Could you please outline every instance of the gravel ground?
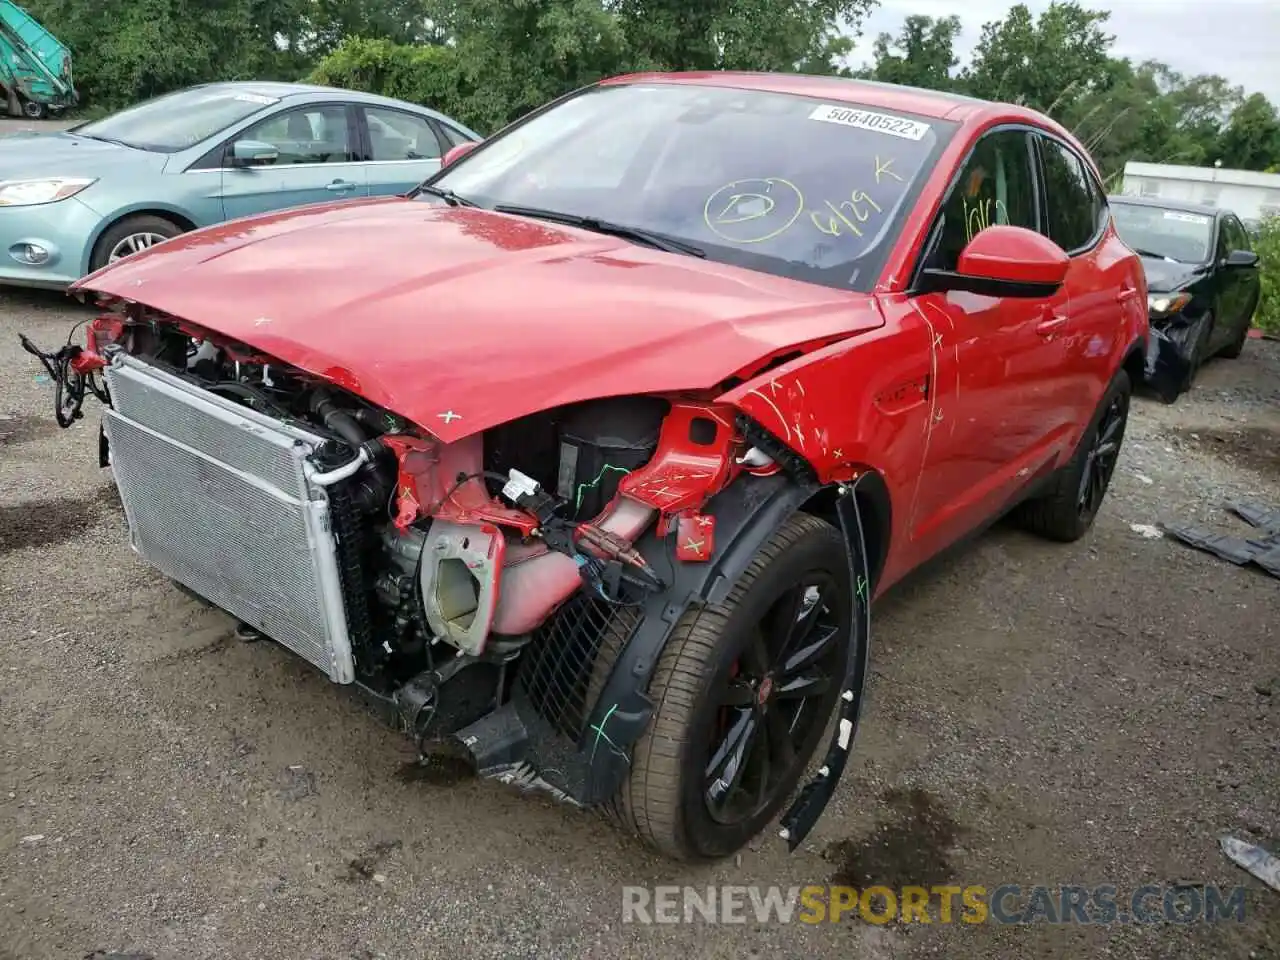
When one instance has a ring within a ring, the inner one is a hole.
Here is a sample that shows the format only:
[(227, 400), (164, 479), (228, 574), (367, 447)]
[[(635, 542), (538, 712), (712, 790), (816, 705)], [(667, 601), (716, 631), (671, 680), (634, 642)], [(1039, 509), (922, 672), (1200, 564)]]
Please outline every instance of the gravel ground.
[[(1113, 956), (1121, 958), (1280, 957), (1280, 897), (1232, 866), (1217, 849), (1226, 831), (1280, 848), (1280, 660), (1280, 583), (1132, 528), (1188, 518), (1231, 527), (1220, 501), (1245, 495), (1280, 505), (1280, 344), (1252, 340), (1242, 360), (1212, 362), (1195, 391), (1174, 406), (1137, 402), (1114, 488), (1092, 534), (1074, 546), (1047, 545), (1002, 525), (913, 578), (877, 607), (869, 706), (842, 790), (808, 844), (791, 857), (767, 838), (736, 862), (688, 870), (657, 860), (588, 815), (414, 764), (411, 746), (282, 647), (235, 641), (230, 619), (192, 603), (129, 554), (120, 509), (96, 463), (96, 411), (81, 428), (60, 432), (51, 421), (49, 387), (16, 342), (19, 329), (51, 344), (85, 313), (53, 294), (0, 291), (0, 606), (0, 960), (100, 957), (199, 960), (203, 958), (602, 957), (956, 958)], [(1125, 892), (1147, 883), (1200, 882), (1249, 887), (1245, 924), (1106, 927), (822, 924), (646, 927), (621, 923), (621, 885), (865, 883), (1115, 885)]]

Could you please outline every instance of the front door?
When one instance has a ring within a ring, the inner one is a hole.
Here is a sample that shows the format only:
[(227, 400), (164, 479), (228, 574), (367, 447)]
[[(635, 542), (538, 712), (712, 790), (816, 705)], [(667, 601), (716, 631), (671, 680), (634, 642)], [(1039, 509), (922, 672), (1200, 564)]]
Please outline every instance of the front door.
[(404, 194), (420, 184), (440, 169), (444, 148), (433, 126), (427, 118), (391, 108), (361, 107), (361, 111), (369, 147), (368, 181), (370, 194), (392, 196)]
[(1231, 253), (1238, 250), (1251, 251), (1251, 242), (1242, 224), (1230, 213), (1221, 218), (1219, 230), (1218, 261), (1217, 268), (1221, 277), (1220, 287), (1221, 295), (1219, 311), (1216, 318), (1210, 349), (1215, 352), (1235, 342), (1249, 323), (1260, 293), (1260, 279), (1257, 267), (1228, 267), (1224, 264)]
[[(1038, 375), (1049, 340), (1044, 336), (1056, 313), (1051, 300), (1005, 299), (960, 292), (926, 294), (915, 298), (915, 307), (930, 326), (935, 346), (938, 403), (933, 412), (925, 460), (912, 510), (912, 532), (922, 552), (930, 553), (974, 528), (1003, 507), (1036, 467), (1036, 448), (1043, 432), (1043, 387)], [(926, 266), (954, 271), (961, 251), (976, 234), (990, 225), (1005, 224), (1039, 230), (1040, 221), (1030, 136), (1024, 129), (1006, 128), (988, 133), (977, 143), (948, 194), (933, 232)]]
[(235, 139), (266, 143), (276, 148), (278, 156), (275, 160), (244, 167), (231, 167), (230, 162), (231, 144), (221, 173), (223, 208), (226, 219), (307, 204), (368, 196), (364, 164), (357, 162), (354, 147), (354, 125), (344, 104), (312, 104), (278, 113), (241, 132)]
[(1043, 385), (1042, 434), (1040, 441), (1053, 456), (1069, 456), (1105, 392), (1115, 369), (1114, 334), (1137, 311), (1145, 310), (1138, 287), (1132, 280), (1131, 253), (1109, 229), (1110, 215), (1104, 191), (1088, 164), (1068, 145), (1047, 135), (1037, 135), (1045, 205), (1044, 234), (1069, 254), (1070, 262), (1065, 282), (1055, 304), (1056, 325), (1041, 357), (1042, 367), (1035, 373)]

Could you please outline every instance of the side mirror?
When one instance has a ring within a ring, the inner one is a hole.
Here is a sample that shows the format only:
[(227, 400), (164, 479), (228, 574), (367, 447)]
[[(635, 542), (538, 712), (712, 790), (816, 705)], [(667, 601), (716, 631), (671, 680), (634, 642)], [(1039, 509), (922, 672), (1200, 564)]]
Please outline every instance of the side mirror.
[(468, 141), (454, 146), (447, 151), (442, 160), (442, 167), (446, 167), (452, 164), (479, 146), (479, 141)]
[(961, 251), (955, 271), (927, 269), (922, 274), (922, 292), (961, 291), (992, 297), (1036, 299), (1050, 297), (1060, 289), (1065, 280), (1070, 263), (1069, 257), (1058, 245), (1040, 234), (1025, 228), (1006, 225), (994, 225), (981, 230)]
[(247, 140), (234, 142), (232, 149), (232, 161), (234, 166), (249, 166), (259, 163), (273, 162), (278, 159), (279, 155), (278, 149), (273, 145), (259, 141)]
[(1228, 268), (1251, 268), (1257, 266), (1259, 262), (1259, 254), (1246, 250), (1237, 249), (1230, 252), (1224, 261), (1223, 265)]

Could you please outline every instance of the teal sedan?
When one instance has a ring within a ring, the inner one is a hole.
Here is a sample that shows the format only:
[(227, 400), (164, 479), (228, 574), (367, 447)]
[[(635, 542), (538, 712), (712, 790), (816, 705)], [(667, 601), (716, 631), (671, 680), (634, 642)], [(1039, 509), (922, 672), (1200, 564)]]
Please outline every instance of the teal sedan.
[(187, 231), (252, 214), (317, 202), (405, 193), (439, 170), (443, 154), (456, 145), (481, 139), (479, 135), (446, 116), (414, 104), (346, 90), (296, 84), (239, 82), (203, 85), (154, 99), (110, 116), (55, 133), (21, 133), (0, 137), (0, 284), (62, 288), (105, 265)]

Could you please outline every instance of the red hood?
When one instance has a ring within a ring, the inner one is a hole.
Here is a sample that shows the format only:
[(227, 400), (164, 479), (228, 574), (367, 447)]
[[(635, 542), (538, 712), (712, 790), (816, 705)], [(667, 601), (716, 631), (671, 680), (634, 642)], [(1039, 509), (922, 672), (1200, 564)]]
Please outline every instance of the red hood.
[(484, 211), (393, 198), (309, 207), (232, 222), (180, 237), (86, 277), (78, 287), (138, 302), (218, 332), (333, 382), (419, 424), (446, 442), (543, 409), (604, 396), (711, 388), (748, 365), (789, 346), (876, 328), (884, 322), (872, 298), (645, 248), (597, 234)]

